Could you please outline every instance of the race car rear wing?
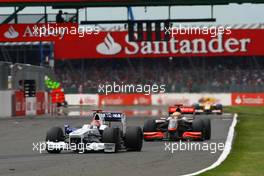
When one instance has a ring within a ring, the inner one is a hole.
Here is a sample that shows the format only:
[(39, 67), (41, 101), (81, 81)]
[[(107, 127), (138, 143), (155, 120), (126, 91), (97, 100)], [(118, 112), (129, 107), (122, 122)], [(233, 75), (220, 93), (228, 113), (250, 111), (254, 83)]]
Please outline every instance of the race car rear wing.
[(168, 109), (168, 113), (171, 114), (173, 114), (175, 112), (181, 112), (183, 114), (193, 114), (195, 113), (195, 109), (194, 107), (180, 106), (181, 107), (177, 106), (170, 106)]
[(100, 113), (104, 114), (104, 119), (105, 121), (114, 122), (121, 122), (123, 118), (124, 120), (125, 116), (123, 113), (119, 112), (102, 112)]
[(122, 125), (121, 126), (123, 132), (123, 136), (125, 136), (126, 128), (126, 118), (124, 113), (118, 112), (101, 112), (102, 115), (103, 113), (105, 123), (106, 122), (110, 122), (109, 126), (110, 125), (111, 127), (111, 122), (121, 122)]
[(98, 109), (94, 110), (92, 110), (92, 111), (100, 116), (100, 117), (104, 119), (104, 121), (113, 122), (121, 122), (124, 117), (125, 119), (125, 115), (123, 113), (119, 112), (112, 112), (104, 111), (100, 109), (96, 110)]

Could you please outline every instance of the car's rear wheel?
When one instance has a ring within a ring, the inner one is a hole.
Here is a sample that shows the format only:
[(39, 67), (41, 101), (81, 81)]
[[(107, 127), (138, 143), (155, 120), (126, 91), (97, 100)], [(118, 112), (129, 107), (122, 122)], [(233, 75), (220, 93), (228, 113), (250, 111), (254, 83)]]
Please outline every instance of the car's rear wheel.
[(206, 139), (205, 138), (204, 135), (205, 137), (205, 131), (203, 121), (200, 119), (195, 119), (192, 124), (192, 130), (195, 132), (201, 132), (201, 136), (202, 134), (201, 139), (202, 140)]
[[(53, 127), (47, 132), (46, 137), (46, 142), (59, 142), (64, 141), (65, 138), (64, 133), (62, 129), (63, 128), (57, 127)], [(61, 149), (49, 149), (47, 146), (47, 152), (52, 153), (60, 153), (61, 151)]]
[(141, 127), (127, 127), (125, 137), (125, 144), (126, 148), (128, 148), (130, 150), (137, 151), (141, 151), (143, 142), (143, 135)]
[(204, 137), (207, 141), (208, 140), (211, 138), (211, 120), (207, 118), (203, 119), (202, 118), (204, 129), (205, 129), (205, 133)]
[(194, 105), (193, 103), (193, 106), (195, 110), (194, 114), (201, 114), (198, 112), (195, 111), (197, 110), (201, 110), (201, 106), (199, 104), (195, 103)]
[(217, 104), (216, 107), (217, 110), (219, 110), (221, 111), (216, 114), (221, 115), (222, 115), (223, 111), (223, 107), (222, 104)]
[(103, 132), (102, 138), (102, 142), (105, 143), (114, 143), (115, 145), (115, 152), (119, 152), (118, 151), (120, 147), (120, 129), (118, 128), (107, 127), (109, 128), (105, 128)]
[[(143, 128), (143, 132), (156, 132), (157, 130), (157, 125), (154, 119), (149, 119), (145, 121)], [(148, 139), (144, 138), (145, 141), (151, 141), (154, 139)]]

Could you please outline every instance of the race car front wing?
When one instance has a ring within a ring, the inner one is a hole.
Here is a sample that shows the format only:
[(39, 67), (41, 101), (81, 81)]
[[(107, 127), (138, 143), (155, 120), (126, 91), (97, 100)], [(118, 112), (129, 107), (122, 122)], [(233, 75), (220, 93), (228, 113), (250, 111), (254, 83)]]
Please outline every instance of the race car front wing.
[[(144, 132), (144, 136), (143, 136), (145, 140), (167, 140), (167, 137), (166, 132)], [(202, 133), (200, 132), (196, 132), (190, 131), (192, 132), (187, 131), (185, 132), (184, 132), (180, 138), (180, 139), (187, 140), (201, 140), (202, 138)]]
[(65, 150), (78, 151), (79, 153), (83, 153), (86, 151), (103, 151), (107, 153), (111, 153), (115, 152), (115, 143), (94, 143), (96, 142), (90, 143), (75, 143), (57, 142), (53, 142), (47, 141), (46, 144), (46, 150)]
[(213, 114), (216, 113), (218, 114), (223, 112), (223, 111), (219, 109), (207, 110), (201, 109), (197, 109), (196, 108), (195, 113), (207, 113), (205, 112), (209, 113), (208, 112)]

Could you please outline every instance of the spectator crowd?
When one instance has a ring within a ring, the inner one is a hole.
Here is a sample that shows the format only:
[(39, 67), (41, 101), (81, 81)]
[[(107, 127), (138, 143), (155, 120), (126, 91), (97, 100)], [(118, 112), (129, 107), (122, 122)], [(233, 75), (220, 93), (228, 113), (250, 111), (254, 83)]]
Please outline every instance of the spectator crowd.
[(57, 65), (55, 70), (58, 77), (66, 91), (79, 92), (77, 91), (90, 92), (96, 92), (98, 88), (99, 84), (110, 84), (114, 82), (121, 84), (166, 84), (166, 92), (221, 92), (244, 91), (249, 92), (264, 91), (264, 65), (261, 59), (243, 58), (225, 58), (228, 60), (209, 58), (196, 58), (181, 58), (168, 59), (164, 58), (165, 59), (117, 59), (95, 60), (64, 61), (60, 61)]

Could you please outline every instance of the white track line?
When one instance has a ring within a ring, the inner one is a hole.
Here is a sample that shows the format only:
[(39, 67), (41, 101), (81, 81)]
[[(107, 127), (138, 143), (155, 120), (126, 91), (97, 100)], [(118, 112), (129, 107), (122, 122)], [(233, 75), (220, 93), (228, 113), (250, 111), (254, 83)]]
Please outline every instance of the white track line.
[(229, 130), (228, 135), (226, 140), (224, 149), (217, 161), (212, 164), (212, 165), (208, 167), (198, 171), (190, 174), (182, 175), (183, 176), (192, 176), (197, 175), (212, 169), (217, 167), (218, 166), (226, 159), (230, 152), (232, 147), (232, 144), (234, 136), (234, 131), (235, 131), (234, 129), (237, 123), (237, 116), (239, 115), (235, 114), (231, 125), (229, 128)]

